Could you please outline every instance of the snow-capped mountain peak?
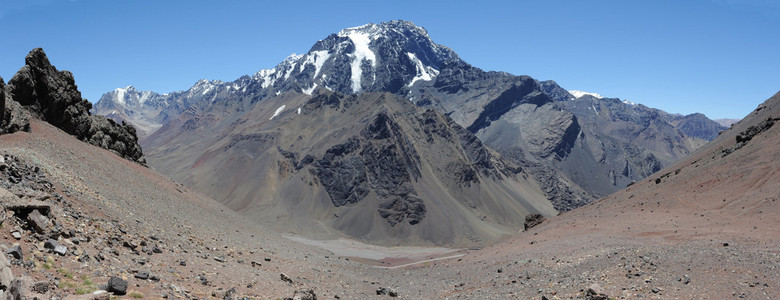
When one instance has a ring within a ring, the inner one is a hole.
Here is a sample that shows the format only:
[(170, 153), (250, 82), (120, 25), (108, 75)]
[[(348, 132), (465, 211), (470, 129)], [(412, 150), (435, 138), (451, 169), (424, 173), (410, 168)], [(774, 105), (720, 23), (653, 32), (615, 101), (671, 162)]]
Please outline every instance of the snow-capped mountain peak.
[[(301, 55), (291, 55), (274, 68), (259, 71), (252, 76), (254, 80), (261, 83), (263, 89), (270, 88), (272, 94), (290, 89), (310, 94), (318, 87), (348, 93), (405, 88), (410, 88), (415, 82), (432, 80), (439, 72), (438, 68), (446, 61), (459, 60), (459, 56), (447, 47), (435, 44), (430, 38), (426, 30), (407, 21), (392, 21), (378, 24), (371, 23), (355, 27), (343, 29), (315, 43), (307, 54)], [(399, 81), (404, 82), (403, 86), (398, 86)]]
[(601, 99), (604, 97), (597, 93), (588, 92), (579, 90), (568, 90), (568, 91), (575, 99), (587, 95), (589, 95), (599, 99)]
[(425, 29), (407, 21), (398, 20), (376, 24), (372, 23), (340, 30), (318, 41), (304, 55), (293, 53), (272, 68), (262, 69), (250, 76), (243, 76), (232, 82), (202, 79), (186, 90), (162, 95), (147, 91), (141, 92), (130, 86), (106, 93), (96, 105), (95, 111), (110, 113), (115, 109), (122, 113), (128, 110), (144, 111), (149, 122), (158, 122), (172, 116), (191, 103), (200, 102), (209, 104), (228, 98), (240, 101), (247, 99), (254, 101), (281, 94), (286, 91), (294, 91), (312, 95), (317, 88), (323, 88), (344, 93), (358, 93), (376, 91), (385, 91), (400, 94), (408, 94), (414, 85), (433, 80), (439, 75), (441, 67), (448, 61), (461, 61), (457, 54), (447, 47), (434, 43)]

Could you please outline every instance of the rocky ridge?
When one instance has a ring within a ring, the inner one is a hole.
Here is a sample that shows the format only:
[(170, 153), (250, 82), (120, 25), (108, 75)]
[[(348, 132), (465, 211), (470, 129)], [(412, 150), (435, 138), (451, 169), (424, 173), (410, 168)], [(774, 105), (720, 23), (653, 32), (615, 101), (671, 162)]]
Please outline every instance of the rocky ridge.
[[(539, 172), (532, 175), (545, 185), (545, 189), (559, 210), (565, 211), (617, 190), (680, 158), (716, 135), (721, 128), (701, 115), (675, 116), (617, 99), (596, 98), (589, 94), (577, 98), (553, 81), (539, 81), (527, 76), (517, 76), (501, 72), (486, 72), (463, 61), (451, 49), (433, 42), (425, 29), (406, 21), (392, 21), (344, 29), (315, 43), (305, 55), (292, 55), (275, 67), (229, 82), (201, 80), (188, 90), (161, 95), (151, 92), (140, 92), (132, 88), (118, 89), (105, 95), (95, 106), (95, 113), (109, 115), (134, 125), (146, 136), (181, 114), (210, 115), (203, 121), (249, 110), (255, 104), (290, 90), (311, 95), (317, 89), (322, 88), (343, 93), (388, 92), (403, 96), (418, 105), (448, 115), (459, 125), (472, 131), (490, 147), (498, 150), (502, 156), (514, 159), (514, 163)], [(659, 118), (657, 125), (668, 129), (652, 129), (641, 133), (639, 127), (645, 124), (629, 119), (605, 119), (596, 111), (573, 108), (595, 99), (593, 105), (642, 114), (644, 119)], [(608, 152), (623, 159), (605, 160), (602, 154)], [(657, 139), (671, 139), (662, 148)], [(616, 130), (602, 130), (605, 126)]]

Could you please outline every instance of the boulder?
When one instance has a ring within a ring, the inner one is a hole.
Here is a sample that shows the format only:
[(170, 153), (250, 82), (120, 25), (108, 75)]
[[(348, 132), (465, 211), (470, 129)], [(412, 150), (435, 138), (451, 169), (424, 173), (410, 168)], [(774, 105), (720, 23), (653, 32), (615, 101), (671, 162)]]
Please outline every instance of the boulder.
[(315, 293), (312, 289), (303, 289), (301, 290), (297, 290), (294, 292), (294, 296), (291, 298), (294, 300), (314, 300), (318, 299)]
[(65, 246), (61, 245), (57, 245), (53, 250), (53, 252), (61, 256), (65, 256), (67, 254), (68, 248)]
[(11, 283), (8, 287), (4, 296), (8, 299), (18, 299), (22, 300), (33, 299), (51, 299), (50, 295), (46, 294), (49, 292), (49, 287), (47, 282), (39, 282), (33, 283), (31, 278), (25, 276), (13, 279)]
[(134, 277), (138, 279), (145, 280), (150, 278), (150, 276), (149, 272), (145, 271), (142, 271), (135, 274)]
[(20, 245), (16, 245), (6, 251), (6, 254), (11, 254), (14, 258), (15, 259), (19, 260), (23, 260), (23, 252)]
[(43, 215), (35, 208), (27, 217), (30, 226), (35, 229), (36, 233), (42, 234), (48, 231), (49, 227), (50, 221), (47, 217)]
[(127, 291), (127, 288), (128, 282), (118, 277), (111, 277), (108, 282), (106, 290), (107, 291), (116, 295), (125, 295)]
[(57, 241), (52, 239), (48, 239), (48, 240), (44, 242), (44, 248), (48, 249), (53, 250), (59, 245)]
[(10, 268), (10, 263), (4, 255), (0, 255), (0, 289), (4, 289), (7, 291), (11, 284), (14, 279), (13, 275)]
[(592, 284), (587, 290), (585, 295), (585, 299), (588, 300), (608, 300), (609, 296), (604, 293), (600, 285), (596, 284)]
[(538, 214), (531, 214), (526, 216), (525, 218), (525, 222), (524, 226), (525, 230), (527, 230), (536, 226), (542, 223), (545, 219), (545, 217), (540, 214), (536, 213)]
[(283, 273), (280, 274), (280, 279), (285, 282), (288, 283), (292, 284), (293, 282), (291, 278)]

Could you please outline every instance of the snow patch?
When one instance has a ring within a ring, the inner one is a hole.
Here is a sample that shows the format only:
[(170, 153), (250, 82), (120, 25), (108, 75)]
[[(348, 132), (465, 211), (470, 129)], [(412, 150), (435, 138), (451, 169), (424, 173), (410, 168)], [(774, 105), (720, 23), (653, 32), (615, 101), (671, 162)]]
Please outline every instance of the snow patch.
[(300, 106), (297, 110), (297, 114), (301, 114), (301, 108)]
[(637, 104), (628, 100), (623, 100), (622, 103), (632, 106), (636, 106)]
[[(255, 72), (254, 78), (257, 80), (263, 80), (261, 87), (264, 89), (272, 85), (275, 81), (275, 75), (278, 69), (274, 68), (272, 69), (265, 69), (261, 70), (256, 73)], [(274, 77), (273, 79), (271, 78)]]
[[(422, 62), (418, 59), (414, 53), (408, 52), (407, 51), (407, 55), (412, 62), (414, 62), (416, 67), (416, 75), (407, 86), (412, 87), (414, 83), (419, 80), (428, 81), (432, 80), (432, 77), (434, 76), (438, 75), (438, 70), (432, 69), (434, 68), (424, 66)], [(434, 73), (434, 75), (432, 76), (431, 73)]]
[(302, 91), (303, 93), (308, 95), (312, 95), (312, 92), (316, 89), (317, 85), (315, 82), (309, 89), (303, 89)]
[(325, 62), (329, 59), (330, 55), (327, 50), (321, 50), (319, 51), (314, 51), (310, 53), (305, 56), (306, 58), (304, 62), (299, 66), (299, 72), (302, 72), (307, 64), (311, 64), (315, 66), (315, 71), (314, 76), (311, 78), (315, 80)]
[(576, 98), (574, 99), (579, 98), (585, 95), (589, 95), (599, 99), (601, 99), (603, 98), (600, 94), (582, 91), (580, 90), (569, 90), (568, 92), (574, 96)]
[(116, 102), (117, 102), (123, 105), (127, 104), (126, 103), (125, 99), (125, 95), (127, 90), (127, 88), (118, 88), (114, 90), (116, 94), (116, 98), (115, 96)]
[(369, 47), (371, 40), (371, 34), (359, 31), (359, 30), (371, 25), (371, 24), (343, 30), (337, 34), (341, 37), (349, 37), (355, 48), (354, 52), (348, 56), (352, 57), (351, 68), (351, 74), (352, 88), (353, 92), (359, 92), (361, 88), (362, 69), (361, 67), (363, 60), (370, 60), (372, 67), (376, 67), (376, 57), (374, 52)]
[(282, 105), (276, 110), (269, 120), (271, 120), (275, 117), (276, 117), (285, 109), (286, 105)]
[(139, 99), (139, 103), (142, 104), (143, 104), (151, 98), (152, 94), (152, 92), (150, 91), (145, 91), (141, 93), (141, 97)]

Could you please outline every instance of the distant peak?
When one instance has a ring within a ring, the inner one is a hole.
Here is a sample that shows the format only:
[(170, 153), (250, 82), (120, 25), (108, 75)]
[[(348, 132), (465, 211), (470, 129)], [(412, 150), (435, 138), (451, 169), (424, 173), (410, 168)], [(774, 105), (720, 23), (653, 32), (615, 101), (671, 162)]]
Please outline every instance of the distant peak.
[(293, 53), (284, 59), (283, 64), (285, 63), (289, 63), (294, 62), (299, 60), (299, 59), (304, 55)]
[(568, 90), (569, 93), (576, 98), (579, 98), (586, 95), (589, 95), (599, 99), (605, 98), (604, 97), (597, 93), (588, 92), (579, 90)]
[(137, 91), (135, 87), (133, 85), (129, 85), (123, 88), (118, 88), (114, 90), (117, 91), (121, 90), (126, 92), (127, 91)]
[(391, 20), (393, 21), (384, 22), (379, 24), (369, 23), (359, 26), (342, 29), (337, 35), (342, 37), (346, 37), (356, 33), (365, 34), (373, 39), (379, 36), (386, 35), (389, 31), (404, 32), (412, 32), (429, 38), (427, 31), (423, 28), (416, 25), (412, 21), (398, 20)]

